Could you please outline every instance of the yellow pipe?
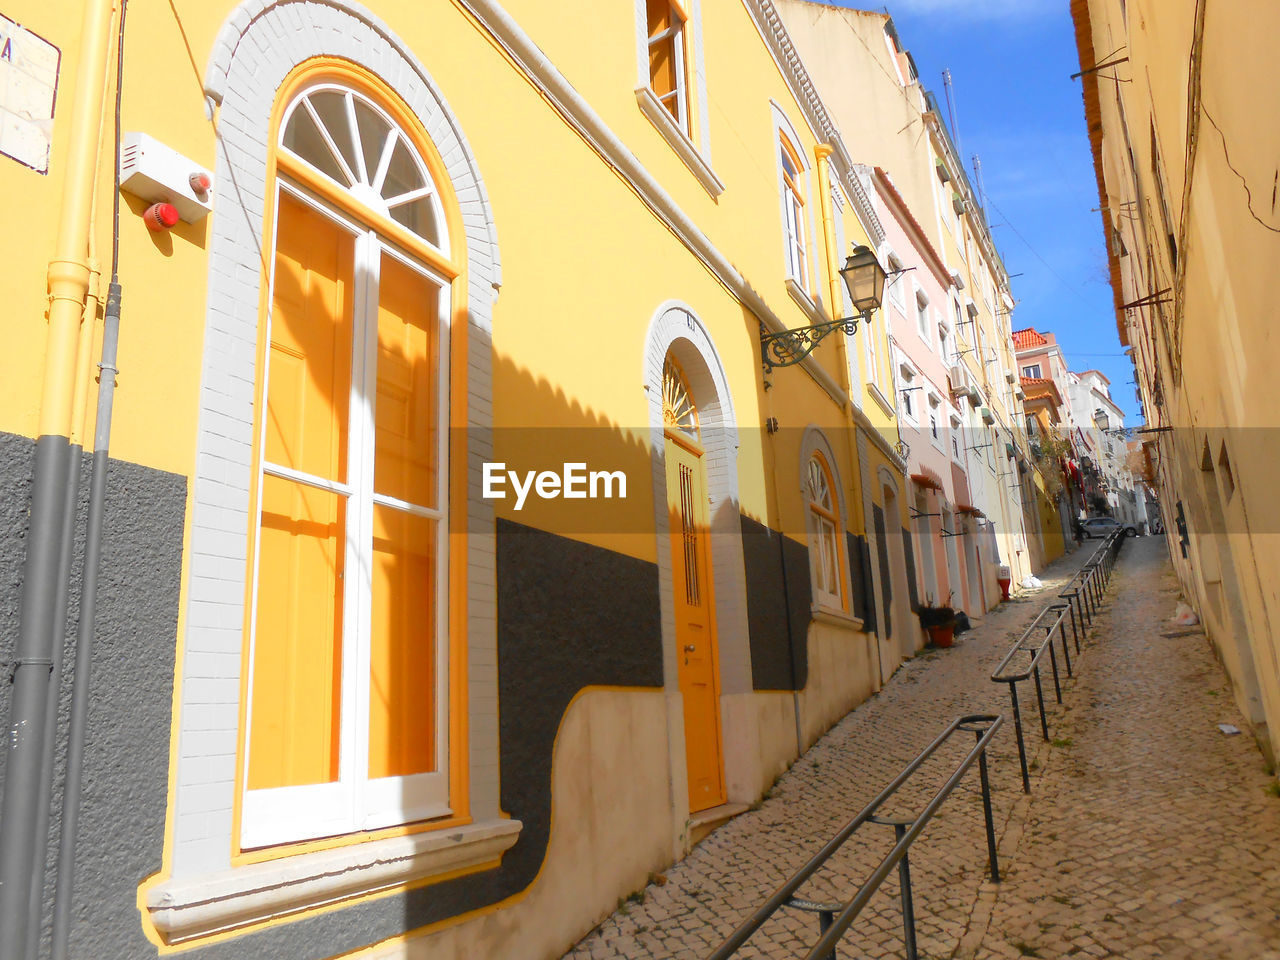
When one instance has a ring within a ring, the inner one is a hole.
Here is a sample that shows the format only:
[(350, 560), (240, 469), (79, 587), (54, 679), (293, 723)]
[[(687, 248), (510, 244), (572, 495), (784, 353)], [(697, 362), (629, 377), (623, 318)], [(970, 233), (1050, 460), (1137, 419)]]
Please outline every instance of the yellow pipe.
[(115, 8), (114, 0), (89, 0), (80, 42), (80, 59), (72, 115), (67, 135), (66, 168), (55, 253), (48, 266), (48, 334), (38, 435), (66, 437), (71, 434), (78, 340), (92, 275), (87, 256), (95, 177), (99, 153), (97, 137), (106, 86), (105, 71), (110, 45), (110, 28)]

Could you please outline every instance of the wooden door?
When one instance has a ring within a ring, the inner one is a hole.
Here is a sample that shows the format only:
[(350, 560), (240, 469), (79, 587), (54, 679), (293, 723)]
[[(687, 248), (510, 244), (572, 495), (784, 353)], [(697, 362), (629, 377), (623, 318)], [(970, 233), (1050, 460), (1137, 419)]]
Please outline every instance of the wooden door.
[(709, 537), (709, 505), (702, 454), (696, 443), (668, 433), (665, 443), (668, 502), (673, 566), (673, 586), (679, 686), (682, 694), (690, 808), (694, 813), (726, 802), (720, 730), (718, 668)]

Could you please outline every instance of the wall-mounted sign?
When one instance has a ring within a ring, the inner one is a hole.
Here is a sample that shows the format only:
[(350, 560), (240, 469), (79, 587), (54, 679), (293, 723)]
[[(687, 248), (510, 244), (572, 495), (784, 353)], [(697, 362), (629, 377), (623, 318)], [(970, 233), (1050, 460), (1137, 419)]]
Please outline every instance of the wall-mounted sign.
[(0, 14), (0, 152), (43, 174), (47, 175), (53, 127), (53, 117), (60, 60), (60, 49)]

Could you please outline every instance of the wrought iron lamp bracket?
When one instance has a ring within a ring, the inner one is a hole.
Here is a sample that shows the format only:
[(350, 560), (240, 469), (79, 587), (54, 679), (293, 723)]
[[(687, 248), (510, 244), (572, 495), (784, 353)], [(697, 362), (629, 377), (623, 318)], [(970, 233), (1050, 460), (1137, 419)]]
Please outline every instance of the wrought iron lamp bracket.
[(832, 320), (804, 327), (770, 333), (761, 323), (760, 332), (762, 358), (765, 374), (770, 373), (776, 367), (790, 366), (802, 362), (818, 345), (825, 338), (838, 330), (843, 330), (846, 335), (853, 336), (860, 321), (869, 322), (869, 311), (839, 320)]

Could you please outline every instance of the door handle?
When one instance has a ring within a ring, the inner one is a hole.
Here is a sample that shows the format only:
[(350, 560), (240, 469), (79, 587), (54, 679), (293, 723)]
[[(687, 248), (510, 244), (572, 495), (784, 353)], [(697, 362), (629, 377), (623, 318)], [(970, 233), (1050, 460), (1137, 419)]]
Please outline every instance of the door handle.
[(692, 653), (696, 651), (696, 646), (692, 644), (689, 644), (684, 647), (684, 651), (687, 653)]

